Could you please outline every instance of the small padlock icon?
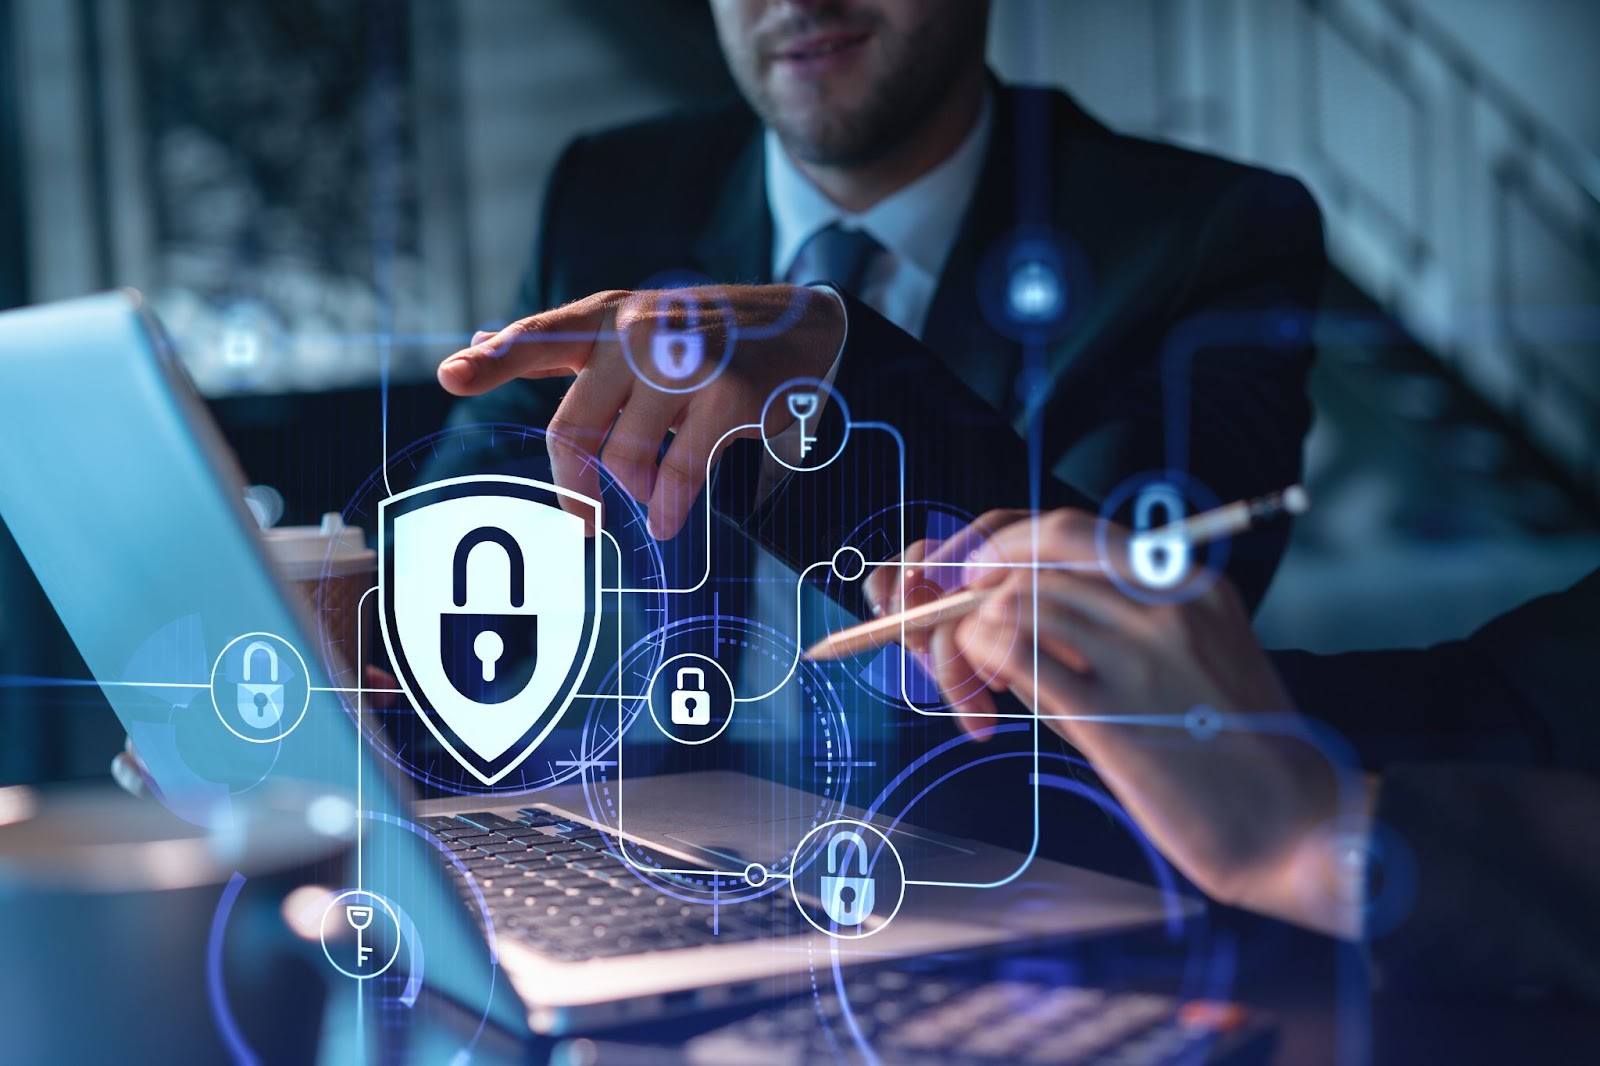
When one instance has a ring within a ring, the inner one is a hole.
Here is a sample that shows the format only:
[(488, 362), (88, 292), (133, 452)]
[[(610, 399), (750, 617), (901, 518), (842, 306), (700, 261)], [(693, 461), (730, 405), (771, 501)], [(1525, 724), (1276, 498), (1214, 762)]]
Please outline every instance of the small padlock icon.
[(1155, 482), (1142, 489), (1135, 503), (1133, 536), (1129, 539), (1129, 565), (1137, 579), (1148, 588), (1167, 589), (1180, 584), (1187, 576), (1190, 564), (1190, 540), (1183, 532), (1167, 528), (1183, 520), (1185, 513), (1183, 497), (1174, 486), (1165, 482)]
[[(270, 729), (279, 722), (283, 714), (285, 685), (280, 681), (280, 663), (276, 649), (266, 641), (254, 640), (244, 649), (242, 680), (238, 685), (238, 711), (245, 724), (256, 729)], [(264, 653), (268, 660), (268, 683), (259, 682), (253, 675), (253, 660), (258, 653)]]
[(224, 330), (221, 343), (221, 358), (224, 365), (231, 371), (249, 370), (255, 368), (261, 360), (262, 343), (258, 333), (242, 323), (234, 323)]
[[(704, 337), (698, 332), (699, 322), (698, 308), (689, 300), (670, 295), (659, 304), (660, 322), (651, 339), (652, 361), (658, 373), (668, 380), (677, 381), (692, 377), (700, 368), (704, 359)], [(682, 328), (671, 325), (671, 313), (674, 306), (682, 308)]]
[[(670, 717), (674, 725), (704, 726), (709, 724), (711, 719), (711, 700), (706, 688), (704, 671), (697, 667), (684, 667), (677, 670), (676, 685), (671, 695)], [(687, 680), (692, 674), (694, 687), (690, 688)]]
[(470, 597), (477, 609), (470, 611), (441, 611), (440, 635), (441, 665), (450, 684), (465, 698), (481, 705), (501, 704), (520, 694), (531, 680), (537, 661), (537, 615), (526, 609), (526, 566), (523, 551), (513, 535), (497, 526), (482, 526), (468, 533), (458, 542), (452, 564), (452, 602), (456, 608), (468, 608), (467, 565), (473, 549), (488, 542), (503, 549), (510, 565), (506, 609), (495, 613), (483, 610), (488, 598), (481, 595)]
[[(827, 872), (821, 879), (821, 899), (824, 911), (831, 920), (839, 926), (852, 927), (860, 926), (871, 916), (875, 903), (875, 879), (868, 876), (866, 845), (861, 835), (853, 830), (844, 830), (834, 834), (829, 841), (826, 854)], [(840, 848), (847, 843), (855, 843), (857, 876), (840, 875)]]

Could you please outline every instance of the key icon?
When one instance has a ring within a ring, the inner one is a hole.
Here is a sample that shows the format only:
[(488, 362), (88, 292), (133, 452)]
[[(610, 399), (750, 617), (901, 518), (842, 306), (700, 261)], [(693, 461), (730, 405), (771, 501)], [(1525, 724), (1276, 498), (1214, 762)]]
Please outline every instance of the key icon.
[(789, 412), (799, 421), (801, 434), (800, 449), (800, 458), (804, 459), (809, 453), (813, 444), (817, 441), (816, 436), (807, 434), (806, 422), (817, 413), (820, 401), (819, 395), (816, 391), (798, 390), (789, 393), (786, 399)]
[(345, 909), (347, 921), (357, 934), (356, 943), (358, 967), (363, 966), (374, 949), (364, 944), (363, 932), (370, 926), (374, 916), (373, 907), (364, 905), (347, 905)]

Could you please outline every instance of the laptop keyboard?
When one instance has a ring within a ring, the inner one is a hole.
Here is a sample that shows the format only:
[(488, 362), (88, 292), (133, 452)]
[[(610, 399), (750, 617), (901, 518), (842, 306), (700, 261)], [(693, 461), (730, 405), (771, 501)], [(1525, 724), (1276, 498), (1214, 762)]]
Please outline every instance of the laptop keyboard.
[[(831, 990), (794, 1000), (695, 1037), (686, 1045), (684, 1060), (697, 1066), (740, 1066), (755, 1062), (783, 1063), (789, 1066), (864, 1061), (849, 1032), (852, 1025), (881, 1066), (996, 1066), (1018, 1064), (1073, 1066), (1252, 1066), (1267, 1063), (1275, 1043), (1275, 1026), (1263, 1016), (1234, 1004), (1199, 1001), (1183, 1002), (1168, 996), (1017, 979), (917, 974), (891, 968), (851, 976), (847, 982), (851, 1021), (845, 1024), (841, 999)], [(637, 1061), (621, 1053), (613, 1061)], [(607, 1065), (614, 1059), (602, 1056), (596, 1061)]]
[[(789, 935), (798, 932), (799, 916), (787, 892), (779, 888), (754, 900), (714, 906), (707, 902), (684, 902), (645, 882), (615, 851), (617, 838), (544, 809), (531, 807), (519, 810), (515, 820), (488, 811), (426, 818), (421, 823), (440, 838), (468, 870), (487, 904), (496, 934), (520, 940), (549, 958), (577, 961)], [(657, 854), (664, 867), (683, 867), (682, 859)], [(630, 842), (629, 851), (636, 859), (652, 853)], [(463, 885), (468, 904), (476, 908), (476, 897)]]

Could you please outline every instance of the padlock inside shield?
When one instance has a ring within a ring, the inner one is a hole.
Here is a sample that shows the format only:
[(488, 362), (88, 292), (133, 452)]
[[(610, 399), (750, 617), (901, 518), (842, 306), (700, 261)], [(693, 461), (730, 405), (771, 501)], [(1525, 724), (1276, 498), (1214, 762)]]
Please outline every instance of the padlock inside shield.
[[(531, 680), (537, 664), (537, 614), (446, 612), (441, 614), (440, 654), (443, 670), (451, 685), (465, 698), (479, 704), (490, 705), (504, 703), (521, 693)], [(492, 670), (487, 670), (478, 653), (480, 639), (487, 632), (498, 637), (500, 654), (495, 658)]]
[[(474, 529), (459, 540), (452, 561), (451, 601), (459, 610), (440, 613), (440, 662), (446, 678), (460, 695), (481, 706), (506, 703), (523, 692), (531, 680), (537, 664), (537, 614), (526, 603), (526, 564), (521, 546), (510, 532), (492, 524)], [(474, 549), (483, 544), (498, 545), (506, 555), (509, 570), (505, 601), (510, 609), (494, 613), (466, 610), (470, 602), (482, 604), (487, 590), (480, 590), (479, 599), (471, 596), (468, 586), (467, 563)]]

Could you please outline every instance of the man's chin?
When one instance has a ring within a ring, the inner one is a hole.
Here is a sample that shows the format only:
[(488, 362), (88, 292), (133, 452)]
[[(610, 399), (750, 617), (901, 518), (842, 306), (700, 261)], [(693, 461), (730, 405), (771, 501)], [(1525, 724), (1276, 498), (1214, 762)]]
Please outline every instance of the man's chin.
[(847, 166), (868, 162), (883, 151), (887, 139), (856, 115), (831, 112), (825, 115), (812, 114), (802, 119), (791, 119), (773, 125), (789, 154), (802, 162), (825, 166)]

